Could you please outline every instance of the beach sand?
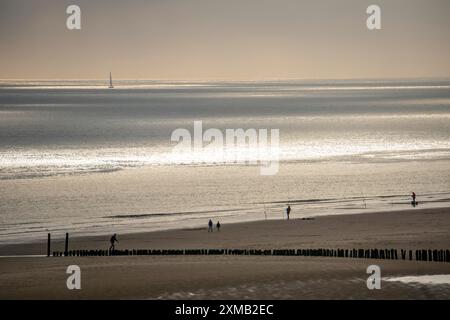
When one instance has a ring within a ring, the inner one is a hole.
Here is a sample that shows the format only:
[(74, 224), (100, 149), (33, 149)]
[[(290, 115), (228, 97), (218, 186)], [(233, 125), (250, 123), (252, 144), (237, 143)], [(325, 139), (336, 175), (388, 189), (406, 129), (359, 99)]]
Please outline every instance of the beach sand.
[[(450, 299), (450, 284), (432, 285), (383, 281), (381, 290), (368, 290), (366, 284), (367, 276), (366, 269), (370, 264), (380, 265), (382, 278), (402, 276), (450, 274), (450, 263), (332, 258), (255, 256), (120, 256), (114, 257), (2, 257), (0, 261), (0, 299), (26, 298), (39, 299), (104, 299), (108, 298), (121, 299), (201, 299), (205, 298), (228, 299)], [(134, 234), (119, 234), (117, 249), (196, 248), (256, 248), (267, 249), (290, 248), (343, 248), (450, 249), (450, 208), (410, 210), (349, 215), (320, 216), (310, 220), (292, 219), (288, 221), (275, 220), (240, 223), (223, 225), (220, 232), (208, 233), (206, 229), (185, 229)], [(0, 245), (0, 255), (46, 254), (46, 242)], [(70, 249), (106, 249), (109, 245), (109, 236), (70, 238)], [(82, 275), (82, 290), (68, 290), (66, 286), (66, 267), (73, 264), (80, 266)], [(63, 241), (52, 242), (52, 250), (63, 250)]]

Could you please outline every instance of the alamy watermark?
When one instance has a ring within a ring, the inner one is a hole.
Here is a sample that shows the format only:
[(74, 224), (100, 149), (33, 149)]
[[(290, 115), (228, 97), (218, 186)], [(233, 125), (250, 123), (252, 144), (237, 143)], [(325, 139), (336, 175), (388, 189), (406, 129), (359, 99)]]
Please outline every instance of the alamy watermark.
[(80, 290), (81, 288), (81, 270), (79, 266), (77, 265), (69, 265), (67, 268), (66, 273), (71, 275), (67, 278), (66, 283), (66, 285), (69, 290), (75, 290), (73, 289)]
[(381, 8), (377, 5), (371, 5), (367, 8), (366, 13), (369, 14), (369, 15), (366, 21), (366, 25), (369, 30), (380, 30), (381, 28)]
[(366, 282), (367, 288), (370, 290), (377, 289), (381, 289), (381, 270), (379, 266), (377, 265), (369, 265), (366, 270), (367, 274), (370, 274)]
[(203, 132), (203, 125), (202, 121), (194, 121), (192, 134), (188, 129), (183, 128), (179, 128), (173, 131), (171, 135), (171, 141), (178, 143), (173, 147), (172, 153), (174, 160), (178, 157), (186, 161), (192, 160), (196, 162), (202, 162), (210, 164), (228, 164), (232, 163), (237, 164), (260, 165), (260, 175), (274, 175), (278, 173), (279, 167), (279, 129), (270, 129), (270, 135), (268, 129), (256, 129), (250, 128), (245, 130), (241, 128), (237, 129), (225, 129), (224, 132), (216, 128), (209, 128)]
[[(81, 8), (77, 5), (73, 4), (66, 7), (66, 14), (69, 15), (66, 20), (66, 25), (67, 29), (72, 30), (81, 30)], [(377, 5), (373, 4), (368, 6), (365, 13), (369, 15), (366, 21), (366, 25), (369, 30), (381, 30), (381, 8)]]
[(67, 29), (72, 30), (80, 30), (81, 28), (81, 10), (79, 6), (77, 5), (69, 5), (66, 9), (66, 13), (69, 15), (66, 20), (66, 25)]

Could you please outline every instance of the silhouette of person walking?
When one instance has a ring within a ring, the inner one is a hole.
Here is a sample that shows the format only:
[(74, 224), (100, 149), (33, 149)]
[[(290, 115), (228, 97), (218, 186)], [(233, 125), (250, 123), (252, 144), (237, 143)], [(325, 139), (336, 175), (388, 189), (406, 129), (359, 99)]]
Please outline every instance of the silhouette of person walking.
[(213, 223), (211, 219), (210, 219), (208, 223), (208, 232), (213, 232)]
[(288, 221), (289, 219), (289, 215), (290, 217), (291, 208), (289, 204), (286, 210), (287, 218)]
[(110, 239), (111, 246), (110, 246), (109, 250), (111, 251), (115, 250), (115, 242), (120, 242), (117, 240), (117, 236), (115, 233)]
[(414, 208), (417, 204), (416, 200), (416, 196), (415, 192), (412, 192), (412, 196), (411, 194), (412, 200), (412, 205)]
[(216, 227), (218, 232), (219, 230), (220, 232), (220, 229), (221, 225), (219, 221), (218, 220)]

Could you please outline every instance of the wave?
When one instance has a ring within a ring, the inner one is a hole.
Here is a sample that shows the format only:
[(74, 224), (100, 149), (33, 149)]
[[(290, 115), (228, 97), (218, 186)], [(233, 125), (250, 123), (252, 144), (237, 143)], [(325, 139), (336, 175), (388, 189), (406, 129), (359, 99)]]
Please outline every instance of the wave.
[[(167, 212), (144, 213), (140, 214), (124, 214), (108, 216), (104, 216), (104, 218), (114, 219), (145, 218), (159, 217), (170, 216), (185, 215), (194, 214), (217, 213), (217, 210), (199, 210), (197, 211), (189, 211)], [(221, 212), (235, 212), (242, 211), (247, 209), (249, 208), (233, 208), (229, 209), (223, 209), (219, 211)]]

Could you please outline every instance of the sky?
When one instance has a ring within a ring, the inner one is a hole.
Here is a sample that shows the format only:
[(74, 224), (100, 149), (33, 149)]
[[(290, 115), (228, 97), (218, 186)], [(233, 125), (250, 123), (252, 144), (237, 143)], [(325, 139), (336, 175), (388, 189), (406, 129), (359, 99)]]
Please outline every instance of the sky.
[[(0, 79), (105, 79), (112, 72), (115, 79), (203, 80), (328, 79), (450, 77), (450, 0), (204, 0), (0, 0)], [(66, 6), (77, 3), (81, 9), (81, 30), (67, 30), (66, 25)], [(368, 30), (366, 26), (367, 6), (377, 4), (381, 9), (381, 30)]]

